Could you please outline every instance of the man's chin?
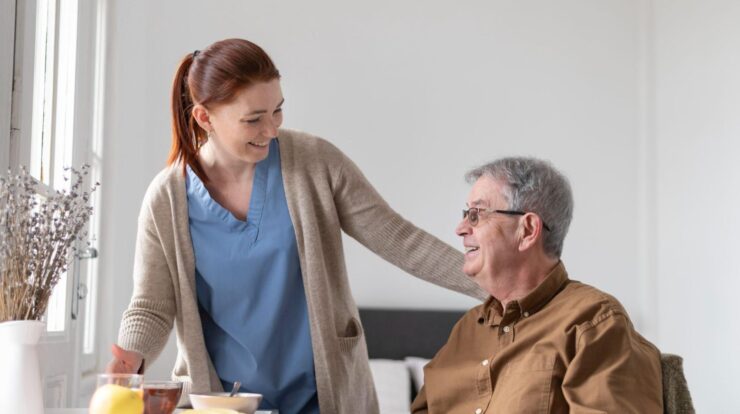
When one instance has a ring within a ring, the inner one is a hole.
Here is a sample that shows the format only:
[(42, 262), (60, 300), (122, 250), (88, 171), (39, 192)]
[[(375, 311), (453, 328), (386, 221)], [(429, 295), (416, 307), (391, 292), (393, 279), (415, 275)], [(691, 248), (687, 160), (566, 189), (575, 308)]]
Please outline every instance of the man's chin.
[(463, 273), (472, 278), (479, 274), (480, 270), (481, 270), (479, 265), (478, 267), (474, 262), (466, 260), (463, 264), (462, 268), (461, 269)]

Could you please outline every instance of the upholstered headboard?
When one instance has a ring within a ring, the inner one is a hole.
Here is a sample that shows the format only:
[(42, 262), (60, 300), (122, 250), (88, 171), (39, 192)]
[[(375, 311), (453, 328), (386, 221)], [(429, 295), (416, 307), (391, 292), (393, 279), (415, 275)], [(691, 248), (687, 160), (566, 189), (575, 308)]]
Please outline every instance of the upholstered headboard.
[(365, 308), (360, 310), (360, 317), (365, 333), (370, 359), (403, 359), (409, 356), (425, 358), (432, 358), (445, 343), (453, 326), (463, 315), (464, 311), (394, 309), (375, 309)]
[(360, 318), (364, 329), (370, 361), (370, 365), (376, 386), (381, 412), (391, 414), (408, 414), (409, 407), (423, 383), (423, 367), (446, 342), (454, 325), (463, 315), (465, 311), (420, 310), (402, 309), (377, 309), (365, 308), (360, 310)]

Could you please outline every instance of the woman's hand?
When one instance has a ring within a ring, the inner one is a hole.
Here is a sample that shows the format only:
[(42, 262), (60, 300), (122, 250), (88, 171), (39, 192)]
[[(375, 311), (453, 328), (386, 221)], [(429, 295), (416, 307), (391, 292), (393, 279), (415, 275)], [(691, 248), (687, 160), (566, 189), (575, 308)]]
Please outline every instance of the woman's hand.
[(133, 374), (138, 373), (143, 361), (143, 355), (137, 352), (125, 350), (114, 343), (111, 347), (111, 351), (113, 355), (113, 359), (108, 364), (106, 368), (106, 373), (131, 373)]

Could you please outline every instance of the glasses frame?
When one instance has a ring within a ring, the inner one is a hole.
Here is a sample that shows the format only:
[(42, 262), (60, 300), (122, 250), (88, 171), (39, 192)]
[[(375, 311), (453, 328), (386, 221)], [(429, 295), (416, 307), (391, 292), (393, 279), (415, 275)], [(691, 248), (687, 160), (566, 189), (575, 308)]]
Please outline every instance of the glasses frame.
[[(474, 227), (480, 222), (479, 218), (480, 218), (481, 213), (485, 213), (492, 214), (497, 213), (507, 215), (525, 215), (529, 212), (513, 210), (489, 209), (484, 209), (476, 207), (472, 207), (470, 208), (462, 210), (463, 216), (463, 220), (467, 219), (471, 226)], [(549, 231), (551, 231), (550, 227), (542, 220), (543, 228)]]

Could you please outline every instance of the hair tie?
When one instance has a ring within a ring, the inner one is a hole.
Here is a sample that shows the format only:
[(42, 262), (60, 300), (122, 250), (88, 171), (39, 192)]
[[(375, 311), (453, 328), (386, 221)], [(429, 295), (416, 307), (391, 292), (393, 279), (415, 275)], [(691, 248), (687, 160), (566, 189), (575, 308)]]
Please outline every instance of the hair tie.
[(195, 58), (200, 52), (199, 50), (195, 50), (192, 54), (192, 58), (195, 59)]

